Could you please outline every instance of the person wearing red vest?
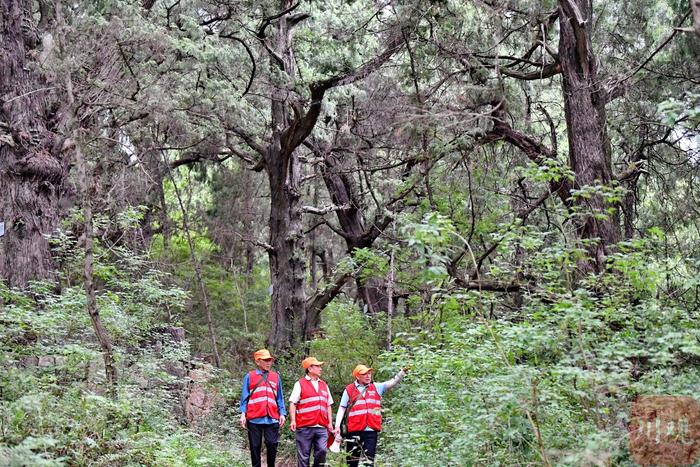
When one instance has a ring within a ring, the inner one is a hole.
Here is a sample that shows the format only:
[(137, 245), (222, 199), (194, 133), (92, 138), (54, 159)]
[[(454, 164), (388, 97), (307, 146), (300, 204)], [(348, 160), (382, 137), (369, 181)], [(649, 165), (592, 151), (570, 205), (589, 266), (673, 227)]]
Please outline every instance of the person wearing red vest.
[(392, 388), (401, 381), (408, 371), (410, 367), (403, 367), (391, 380), (381, 383), (373, 383), (372, 378), (372, 369), (364, 365), (357, 365), (353, 371), (355, 381), (347, 386), (342, 396), (335, 423), (335, 432), (339, 433), (343, 420), (347, 420), (347, 432), (348, 467), (357, 467), (361, 459), (364, 461), (363, 465), (374, 465), (378, 435), (382, 428), (381, 401), (385, 391)]
[(282, 390), (282, 382), (278, 373), (271, 370), (274, 359), (268, 350), (262, 348), (253, 354), (257, 369), (246, 374), (243, 381), (240, 408), (241, 413), (240, 424), (245, 430), (247, 428), (252, 467), (261, 467), (261, 458), (262, 442), (264, 437), (267, 454), (267, 467), (274, 467), (278, 444), (280, 427), (284, 425), (286, 412)]
[(312, 447), (314, 452), (314, 467), (325, 465), (329, 432), (333, 431), (332, 422), (332, 411), (331, 407), (333, 400), (327, 384), (320, 378), (323, 362), (313, 357), (307, 357), (301, 364), (307, 374), (295, 384), (290, 397), (290, 429), (295, 432), (297, 452), (298, 467), (309, 467)]

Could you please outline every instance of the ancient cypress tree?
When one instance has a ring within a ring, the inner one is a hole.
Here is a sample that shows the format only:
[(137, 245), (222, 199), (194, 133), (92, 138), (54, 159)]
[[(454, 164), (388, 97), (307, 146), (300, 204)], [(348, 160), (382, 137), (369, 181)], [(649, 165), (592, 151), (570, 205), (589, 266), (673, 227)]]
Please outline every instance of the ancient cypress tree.
[(0, 238), (0, 278), (15, 286), (25, 286), (30, 280), (50, 278), (53, 273), (50, 248), (47, 237), (54, 231), (58, 222), (58, 205), (61, 188), (66, 176), (68, 164), (66, 140), (59, 135), (60, 118), (56, 87), (42, 71), (39, 63), (41, 40), (38, 27), (45, 25), (48, 12), (42, 7), (42, 19), (36, 24), (32, 10), (33, 2), (29, 0), (1, 0), (0, 5), (0, 31), (4, 44), (0, 52), (0, 177), (0, 221), (5, 225), (5, 235)]

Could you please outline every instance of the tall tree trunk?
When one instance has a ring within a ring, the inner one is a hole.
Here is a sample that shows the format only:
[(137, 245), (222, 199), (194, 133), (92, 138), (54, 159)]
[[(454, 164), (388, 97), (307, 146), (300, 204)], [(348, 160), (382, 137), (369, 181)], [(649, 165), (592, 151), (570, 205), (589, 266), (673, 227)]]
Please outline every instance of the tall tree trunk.
[[(575, 175), (575, 182), (578, 189), (600, 185), (609, 187), (612, 179), (612, 167), (609, 141), (607, 137), (605, 107), (607, 97), (598, 76), (597, 61), (593, 53), (591, 41), (592, 29), (592, 0), (560, 0), (560, 30), (559, 53), (562, 69), (565, 110), (569, 148), (570, 165)], [(577, 226), (579, 237), (584, 240), (592, 240), (586, 245), (591, 261), (581, 265), (584, 270), (601, 272), (604, 268), (609, 247), (619, 241), (621, 237), (618, 206), (606, 202), (600, 194), (596, 193), (589, 197), (578, 197), (574, 204), (580, 216)]]
[[(305, 334), (306, 312), (305, 293), (306, 267), (304, 247), (304, 236), (300, 198), (301, 164), (295, 151), (308, 137), (316, 125), (326, 91), (335, 87), (350, 84), (369, 75), (401, 48), (402, 42), (394, 36), (383, 53), (351, 72), (314, 83), (309, 86), (310, 98), (305, 110), (291, 91), (297, 75), (296, 62), (292, 47), (292, 32), (295, 25), (310, 16), (304, 13), (289, 14), (300, 4), (289, 0), (280, 0), (280, 13), (263, 21), (264, 26), (258, 33), (258, 37), (265, 42), (270, 53), (270, 66), (282, 72), (288, 82), (274, 90), (271, 97), (271, 111), (272, 133), (266, 148), (250, 143), (252, 138), (243, 136), (253, 149), (262, 155), (270, 186), (271, 207), (269, 224), (270, 234), (269, 254), (272, 286), (272, 327), (267, 343), (275, 349), (288, 348), (302, 339)], [(264, 29), (274, 20), (277, 24), (274, 41), (267, 40)]]
[[(276, 349), (289, 348), (303, 337), (302, 327), (304, 321), (305, 299), (305, 284), (306, 264), (304, 258), (304, 237), (300, 201), (299, 181), (301, 167), (295, 152), (296, 146), (290, 146), (289, 136), (293, 134), (289, 115), (287, 90), (280, 88), (273, 92), (271, 108), (272, 126), (272, 141), (265, 153), (265, 160), (270, 189), (270, 216), (269, 220), (270, 240), (269, 260), (271, 271), (272, 293), (272, 328), (268, 340), (269, 345)], [(296, 76), (296, 68), (292, 45), (292, 26), (287, 15), (278, 19), (274, 45), (277, 57), (271, 57), (271, 67), (279, 67), (292, 83)], [(286, 11), (292, 8), (293, 2), (289, 0), (281, 0), (280, 5), (281, 11)]]
[(38, 70), (38, 65), (29, 58), (39, 42), (31, 11), (33, 2), (29, 0), (0, 0), (0, 33), (4, 41), (0, 53), (0, 98), (2, 102), (0, 109), (0, 221), (5, 223), (5, 235), (0, 238), (0, 278), (15, 286), (25, 286), (30, 280), (52, 278), (53, 268), (47, 236), (53, 232), (58, 223), (58, 202), (62, 184), (67, 172), (67, 165), (63, 153), (63, 140), (55, 133), (56, 111), (53, 88)]
[(299, 163), (294, 155), (286, 155), (271, 148), (267, 166), (271, 195), (270, 217), (269, 224), (271, 249), (269, 253), (272, 287), (272, 328), (268, 342), (275, 349), (287, 348), (300, 340), (303, 335), (302, 328), (305, 321), (305, 283), (306, 265), (304, 257), (305, 247), (298, 184)]

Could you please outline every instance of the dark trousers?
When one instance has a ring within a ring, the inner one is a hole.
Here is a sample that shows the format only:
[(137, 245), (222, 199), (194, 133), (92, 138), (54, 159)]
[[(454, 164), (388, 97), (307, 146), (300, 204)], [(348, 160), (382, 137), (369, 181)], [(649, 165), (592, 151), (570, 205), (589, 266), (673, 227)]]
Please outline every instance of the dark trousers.
[(325, 464), (327, 451), (328, 431), (325, 427), (304, 427), (296, 429), (296, 440), (298, 467), (308, 467), (310, 460), (311, 450), (313, 447), (314, 453), (314, 467), (319, 467)]
[(374, 462), (379, 432), (373, 431), (359, 431), (357, 432), (349, 432), (347, 436), (348, 467), (357, 467), (361, 460), (363, 466), (373, 466)]
[(279, 424), (258, 424), (247, 422), (246, 426), (247, 428), (252, 467), (261, 467), (261, 459), (262, 441), (264, 436), (265, 445), (267, 452), (267, 467), (274, 467), (276, 457), (279, 438)]

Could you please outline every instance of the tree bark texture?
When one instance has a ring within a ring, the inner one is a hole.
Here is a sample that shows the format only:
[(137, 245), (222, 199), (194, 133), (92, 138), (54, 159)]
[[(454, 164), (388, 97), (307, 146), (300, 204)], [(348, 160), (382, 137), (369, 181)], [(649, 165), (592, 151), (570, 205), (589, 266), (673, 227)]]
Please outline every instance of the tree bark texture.
[[(272, 288), (272, 328), (268, 340), (269, 345), (276, 349), (287, 348), (302, 338), (305, 307), (305, 286), (306, 264), (304, 257), (305, 251), (299, 187), (301, 165), (294, 151), (299, 143), (294, 143), (296, 129), (289, 118), (286, 89), (277, 89), (273, 94), (271, 108), (272, 126), (272, 139), (265, 152), (265, 162), (270, 188), (270, 213), (269, 224), (271, 249), (269, 253)], [(278, 66), (290, 80), (294, 80), (296, 73), (295, 61), (292, 46), (292, 25), (288, 24), (288, 16), (283, 16), (278, 20), (274, 46), (274, 50), (283, 63), (275, 62), (275, 58), (271, 59), (271, 66)], [(280, 5), (283, 12), (292, 7), (292, 1), (282, 0)]]
[[(592, 50), (591, 38), (592, 32), (592, 5), (590, 0), (559, 0), (560, 28), (559, 55), (562, 68), (565, 111), (569, 149), (570, 165), (575, 175), (575, 184), (578, 189), (594, 186), (611, 186), (612, 174), (611, 152), (606, 130), (605, 93), (598, 75), (597, 61)], [(601, 272), (604, 268), (609, 246), (619, 241), (621, 236), (619, 221), (618, 206), (607, 203), (600, 194), (596, 193), (589, 197), (577, 197), (573, 203), (579, 216), (577, 224), (578, 236), (583, 240), (600, 239), (586, 244), (590, 257), (590, 262), (582, 268)]]
[(31, 12), (32, 1), (26, 0), (0, 0), (0, 31), (4, 41), (0, 52), (0, 197), (0, 222), (5, 222), (5, 235), (0, 238), (0, 278), (15, 286), (24, 287), (30, 280), (51, 278), (53, 271), (50, 248), (47, 238), (55, 229), (58, 221), (58, 202), (62, 184), (67, 172), (67, 162), (63, 154), (63, 140), (56, 134), (57, 116), (57, 104), (53, 97), (53, 86), (46, 80), (34, 59), (39, 40)]
[(253, 146), (263, 157), (270, 187), (271, 206), (269, 223), (270, 233), (270, 247), (268, 251), (270, 262), (272, 289), (272, 327), (268, 340), (268, 345), (277, 350), (290, 347), (301, 340), (307, 333), (306, 327), (308, 322), (305, 295), (306, 267), (303, 223), (300, 200), (301, 164), (296, 153), (297, 149), (311, 134), (318, 120), (326, 91), (334, 87), (351, 84), (368, 76), (398, 51), (403, 43), (398, 36), (392, 38), (384, 52), (355, 70), (309, 85), (310, 99), (304, 110), (301, 100), (290, 91), (289, 84), (294, 83), (297, 75), (296, 63), (292, 46), (292, 34), (294, 26), (310, 16), (303, 13), (289, 14), (300, 4), (287, 0), (281, 0), (280, 6), (281, 13), (265, 20), (264, 25), (276, 20), (275, 38), (268, 41), (264, 34), (265, 26), (259, 31), (258, 36), (271, 51), (270, 66), (279, 68), (288, 82), (277, 87), (272, 94), (271, 111), (272, 133), (265, 148)]
[(305, 246), (298, 188), (298, 179), (299, 163), (295, 156), (284, 154), (273, 147), (270, 151), (269, 160), (267, 164), (271, 198), (269, 227), (270, 231), (270, 244), (272, 249), (269, 253), (272, 283), (272, 329), (268, 340), (271, 346), (278, 349), (287, 347), (301, 339), (304, 333), (302, 329), (305, 318), (305, 286), (306, 265), (304, 256)]
[[(352, 254), (356, 248), (369, 248), (381, 233), (380, 229), (374, 225), (368, 230), (361, 210), (357, 187), (351, 171), (345, 166), (341, 157), (334, 153), (330, 152), (324, 155), (324, 163), (322, 167), (322, 173), (325, 184), (334, 204), (345, 208), (336, 210), (337, 218), (345, 240), (348, 253)], [(359, 298), (365, 303), (368, 313), (372, 314), (389, 309), (389, 301), (385, 281), (380, 277), (369, 278), (364, 281), (357, 277), (356, 282)]]

